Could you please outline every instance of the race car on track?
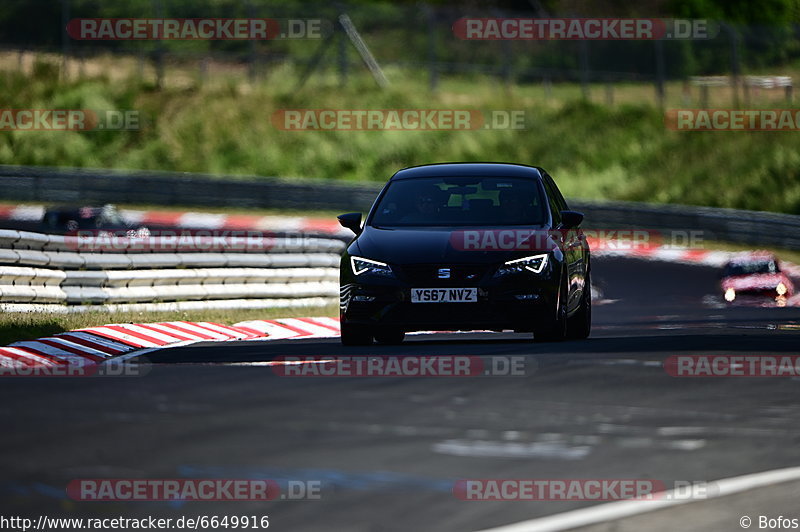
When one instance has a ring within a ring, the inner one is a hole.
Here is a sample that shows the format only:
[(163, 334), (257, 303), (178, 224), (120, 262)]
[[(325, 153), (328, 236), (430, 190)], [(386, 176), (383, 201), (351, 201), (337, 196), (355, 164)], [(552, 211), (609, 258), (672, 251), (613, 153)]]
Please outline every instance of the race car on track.
[(344, 345), (402, 342), (406, 332), (432, 330), (483, 330), (533, 332), (536, 339), (553, 341), (589, 337), (591, 327), (590, 250), (580, 226), (584, 214), (570, 210), (552, 178), (542, 168), (513, 164), (491, 163), (449, 163), (411, 167), (397, 172), (380, 192), (363, 225), (361, 212), (339, 215), (340, 223), (357, 234), (342, 256), (340, 267), (340, 300), (341, 340)]
[(89, 206), (60, 206), (47, 208), (41, 222), (42, 231), (52, 234), (75, 234), (79, 232), (83, 234), (108, 235), (135, 237), (145, 237), (151, 234), (147, 227), (130, 224), (122, 216), (114, 205), (106, 204), (101, 207)]
[(791, 280), (781, 269), (775, 256), (768, 252), (756, 252), (738, 255), (731, 259), (725, 266), (721, 274), (721, 289), (724, 295), (724, 299), (729, 303), (746, 301), (751, 302), (778, 301), (779, 303), (791, 297), (794, 293), (794, 286)]

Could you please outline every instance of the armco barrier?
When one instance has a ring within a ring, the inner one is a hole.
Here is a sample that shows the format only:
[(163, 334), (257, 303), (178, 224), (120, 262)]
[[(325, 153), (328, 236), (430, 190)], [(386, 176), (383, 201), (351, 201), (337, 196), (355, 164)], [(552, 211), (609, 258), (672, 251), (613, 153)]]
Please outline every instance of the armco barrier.
[[(343, 212), (368, 210), (382, 184), (352, 184), (328, 180), (301, 180), (251, 176), (216, 176), (180, 173), (127, 172), (97, 169), (70, 169), (0, 165), (0, 201), (93, 204), (108, 203), (138, 203), (155, 205), (222, 206), (337, 210)], [(703, 238), (760, 246), (777, 246), (789, 249), (800, 249), (800, 216), (774, 213), (703, 207), (623, 202), (578, 201), (570, 201), (570, 207), (586, 213), (586, 227), (599, 229), (634, 228), (673, 230), (698, 230), (703, 232)]]
[[(252, 247), (241, 237), (230, 243), (224, 236), (206, 239), (211, 249), (221, 249), (225, 252), (205, 252), (203, 247), (193, 247), (173, 238), (116, 239), (112, 245), (92, 245), (104, 240), (81, 240), (71, 236), (41, 234), (22, 231), (0, 230), (0, 303), (5, 311), (26, 310), (12, 306), (22, 304), (113, 305), (144, 303), (210, 301), (229, 309), (232, 301), (258, 300), (263, 308), (264, 301), (274, 300), (284, 307), (287, 301), (296, 300), (299, 306), (306, 306), (309, 301), (335, 302), (338, 292), (338, 263), (345, 244), (340, 238), (272, 238), (265, 247), (261, 238)], [(202, 308), (213, 308), (214, 303)]]
[(800, 249), (800, 216), (766, 212), (677, 205), (662, 205), (628, 202), (610, 202), (577, 201), (569, 203), (571, 207), (586, 214), (586, 228), (621, 229), (633, 229), (640, 228), (660, 230), (700, 230), (703, 240), (716, 240), (760, 246), (772, 246), (795, 250)]
[(330, 181), (252, 176), (233, 176), (229, 179), (222, 179), (218, 176), (182, 173), (127, 172), (107, 170), (12, 166), (2, 165), (0, 169), (0, 199), (17, 202), (72, 203), (83, 204), (106, 203), (200, 206), (225, 206), (294, 209), (327, 209), (350, 205), (369, 206), (375, 196), (376, 185), (352, 185), (344, 187), (331, 187)]

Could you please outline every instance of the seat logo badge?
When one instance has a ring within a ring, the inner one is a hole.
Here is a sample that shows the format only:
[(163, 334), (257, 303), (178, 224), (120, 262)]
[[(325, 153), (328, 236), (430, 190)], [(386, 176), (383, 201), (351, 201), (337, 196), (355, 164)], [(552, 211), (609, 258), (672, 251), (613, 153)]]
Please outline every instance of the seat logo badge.
[(440, 268), (438, 271), (438, 278), (441, 279), (449, 279), (451, 274), (451, 272), (450, 268)]

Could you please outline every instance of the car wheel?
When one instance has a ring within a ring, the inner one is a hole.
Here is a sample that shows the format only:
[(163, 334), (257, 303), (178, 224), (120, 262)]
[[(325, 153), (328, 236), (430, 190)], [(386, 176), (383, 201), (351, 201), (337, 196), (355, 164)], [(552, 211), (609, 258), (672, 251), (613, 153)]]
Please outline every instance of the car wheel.
[(397, 345), (402, 343), (404, 339), (405, 332), (401, 330), (391, 329), (393, 330), (387, 330), (379, 331), (375, 333), (375, 340), (380, 344), (393, 345)]
[(567, 300), (567, 293), (566, 286), (563, 282), (558, 300), (558, 307), (556, 311), (557, 317), (554, 322), (547, 328), (543, 329), (539, 329), (534, 332), (534, 337), (535, 341), (548, 342), (552, 342), (563, 341), (567, 336), (567, 326), (568, 324), (566, 304)]
[(589, 337), (591, 330), (591, 278), (590, 273), (587, 273), (581, 304), (579, 309), (572, 317), (568, 319), (568, 337), (574, 339), (584, 339)]
[(340, 336), (341, 344), (345, 346), (351, 346), (368, 345), (372, 344), (372, 333), (368, 328), (362, 325), (356, 325), (341, 321), (341, 332)]

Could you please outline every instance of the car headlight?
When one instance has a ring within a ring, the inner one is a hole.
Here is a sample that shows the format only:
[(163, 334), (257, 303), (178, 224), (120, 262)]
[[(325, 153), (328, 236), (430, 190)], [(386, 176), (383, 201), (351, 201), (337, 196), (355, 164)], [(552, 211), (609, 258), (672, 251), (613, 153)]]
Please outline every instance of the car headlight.
[(512, 260), (504, 263), (497, 271), (496, 275), (503, 275), (513, 273), (517, 273), (525, 271), (529, 271), (538, 274), (542, 272), (546, 266), (548, 261), (548, 254), (542, 254), (538, 255)]
[(394, 275), (388, 264), (381, 262), (355, 256), (350, 257), (352, 270), (355, 275), (360, 275), (364, 273), (393, 277)]

